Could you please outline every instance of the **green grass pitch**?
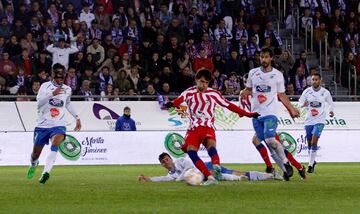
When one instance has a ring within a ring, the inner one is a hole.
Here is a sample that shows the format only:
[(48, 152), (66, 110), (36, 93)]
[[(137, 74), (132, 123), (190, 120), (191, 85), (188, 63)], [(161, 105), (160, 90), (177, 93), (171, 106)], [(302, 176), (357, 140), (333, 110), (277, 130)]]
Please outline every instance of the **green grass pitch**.
[[(37, 173), (33, 180), (26, 180), (27, 167), (0, 167), (0, 213), (117, 213), (303, 213), (360, 213), (360, 163), (319, 163), (316, 167), (316, 173), (309, 175), (307, 180), (302, 181), (298, 174), (294, 174), (290, 182), (280, 181), (263, 181), (251, 182), (247, 181), (233, 182), (221, 182), (219, 186), (197, 187), (191, 187), (182, 182), (152, 183), (141, 183), (137, 181), (137, 176), (141, 173), (152, 176), (167, 174), (159, 165), (93, 166), (55, 166), (51, 174), (50, 180), (45, 185), (41, 185), (37, 182), (43, 167), (37, 168)], [(235, 169), (264, 171), (264, 164), (225, 165)]]

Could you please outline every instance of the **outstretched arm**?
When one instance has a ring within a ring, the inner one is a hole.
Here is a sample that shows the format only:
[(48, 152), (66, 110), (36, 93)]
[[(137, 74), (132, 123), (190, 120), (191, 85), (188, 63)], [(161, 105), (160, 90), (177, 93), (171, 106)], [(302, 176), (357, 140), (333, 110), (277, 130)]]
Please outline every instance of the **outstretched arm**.
[(294, 108), (290, 102), (287, 95), (284, 93), (278, 93), (278, 98), (286, 108), (288, 111), (292, 118), (296, 118), (300, 116), (299, 110)]

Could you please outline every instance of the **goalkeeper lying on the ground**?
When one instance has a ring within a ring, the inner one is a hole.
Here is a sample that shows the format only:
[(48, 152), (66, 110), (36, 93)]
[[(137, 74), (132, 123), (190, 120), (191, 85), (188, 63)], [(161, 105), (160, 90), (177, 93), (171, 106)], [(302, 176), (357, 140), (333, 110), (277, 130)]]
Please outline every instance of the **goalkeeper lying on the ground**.
[[(180, 181), (184, 180), (184, 174), (188, 169), (195, 168), (192, 162), (184, 158), (175, 159), (174, 162), (168, 153), (163, 153), (159, 155), (159, 160), (162, 166), (168, 170), (168, 174), (165, 176), (148, 177), (142, 174), (137, 179), (144, 182), (149, 181), (157, 182), (174, 181)], [(250, 180), (283, 180), (283, 177), (275, 171), (272, 173), (259, 172), (255, 171), (241, 172), (242, 171), (228, 169), (222, 166), (221, 165), (221, 169), (222, 175), (221, 180), (229, 181)], [(211, 162), (207, 162), (205, 163), (209, 170), (213, 170)]]

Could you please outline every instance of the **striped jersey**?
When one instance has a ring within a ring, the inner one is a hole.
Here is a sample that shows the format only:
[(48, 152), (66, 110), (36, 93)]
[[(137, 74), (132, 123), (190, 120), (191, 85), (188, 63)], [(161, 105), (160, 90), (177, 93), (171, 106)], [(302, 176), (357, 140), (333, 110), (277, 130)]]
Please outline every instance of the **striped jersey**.
[(174, 100), (174, 107), (178, 107), (181, 103), (186, 102), (188, 107), (188, 111), (190, 120), (190, 125), (188, 129), (191, 130), (197, 127), (202, 126), (207, 127), (214, 128), (214, 120), (215, 106), (218, 105), (222, 107), (228, 107), (231, 103), (225, 99), (219, 92), (211, 88), (209, 88), (202, 92), (198, 91), (197, 87), (195, 86), (190, 88), (189, 88), (183, 92), (178, 98)]

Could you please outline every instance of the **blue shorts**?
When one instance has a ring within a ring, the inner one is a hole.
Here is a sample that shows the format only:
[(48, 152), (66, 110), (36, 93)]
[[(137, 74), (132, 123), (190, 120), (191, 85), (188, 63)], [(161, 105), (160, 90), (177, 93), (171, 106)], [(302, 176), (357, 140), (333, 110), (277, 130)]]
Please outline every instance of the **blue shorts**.
[(325, 125), (321, 123), (317, 123), (319, 124), (311, 125), (307, 125), (305, 126), (306, 134), (306, 138), (309, 140), (311, 140), (313, 135), (318, 136), (316, 137), (320, 137), (320, 136)]
[(66, 135), (66, 127), (62, 126), (56, 126), (58, 127), (46, 128), (42, 128), (36, 127), (34, 131), (34, 137), (33, 141), (35, 145), (38, 145), (43, 146), (49, 144), (49, 139), (55, 135), (60, 134)]
[(278, 120), (276, 116), (272, 115), (268, 115), (263, 117), (257, 118), (253, 118), (252, 120), (254, 129), (256, 133), (257, 137), (260, 141), (260, 142), (263, 141), (268, 138), (272, 138), (276, 136), (276, 131), (278, 124)]
[[(233, 174), (233, 170), (225, 168), (226, 167), (221, 166), (221, 173), (226, 174)], [(211, 162), (205, 162), (206, 167), (211, 171), (213, 170), (213, 166)]]

